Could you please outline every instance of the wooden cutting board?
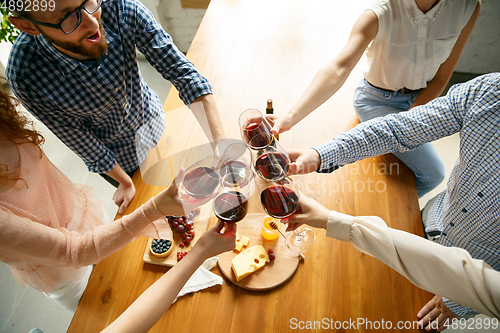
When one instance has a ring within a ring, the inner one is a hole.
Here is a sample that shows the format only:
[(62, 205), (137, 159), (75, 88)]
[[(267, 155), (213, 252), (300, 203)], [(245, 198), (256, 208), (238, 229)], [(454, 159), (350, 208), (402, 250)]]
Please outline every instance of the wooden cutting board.
[(285, 248), (285, 240), (281, 235), (276, 239), (271, 241), (264, 239), (261, 235), (261, 222), (268, 216), (264, 214), (249, 214), (241, 221), (237, 223), (237, 229), (240, 236), (247, 236), (250, 240), (247, 247), (243, 247), (242, 251), (256, 245), (261, 245), (267, 250), (272, 248), (276, 256), (275, 260), (268, 263), (261, 269), (251, 274), (242, 280), (237, 282), (231, 267), (231, 260), (240, 253), (235, 250), (223, 253), (218, 256), (218, 263), (220, 270), (226, 278), (239, 287), (250, 290), (261, 291), (272, 289), (282, 284), (291, 278), (297, 269), (299, 262), (299, 258), (298, 254), (292, 253)]

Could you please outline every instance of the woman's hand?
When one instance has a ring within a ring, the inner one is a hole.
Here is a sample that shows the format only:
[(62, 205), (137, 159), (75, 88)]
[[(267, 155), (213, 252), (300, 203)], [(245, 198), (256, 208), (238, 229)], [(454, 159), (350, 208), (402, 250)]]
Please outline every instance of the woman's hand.
[(185, 174), (185, 171), (182, 167), (173, 181), (171, 186), (161, 192), (153, 198), (153, 200), (159, 211), (166, 216), (186, 216), (195, 208), (204, 204), (211, 200), (216, 194), (215, 192), (206, 198), (200, 199), (196, 199), (185, 193), (180, 193), (178, 187)]
[(291, 115), (288, 113), (281, 116), (273, 115), (267, 115), (265, 116), (271, 125), (272, 126), (271, 131), (274, 134), (280, 134), (287, 131), (291, 129), (295, 124), (292, 119)]
[(299, 202), (300, 207), (296, 213), (289, 217), (281, 220), (282, 223), (288, 223), (286, 231), (290, 232), (296, 229), (303, 224), (307, 224), (313, 227), (318, 228), (324, 228), (326, 229), (328, 218), (330, 211), (315, 200), (307, 196), (301, 192)]
[(230, 232), (227, 227), (225, 234), (221, 234), (221, 230), (224, 226), (224, 223), (222, 221), (218, 220), (215, 226), (203, 233), (196, 243), (193, 249), (200, 251), (207, 258), (218, 255), (218, 254), (232, 250), (235, 248), (236, 234), (236, 228), (231, 228)]

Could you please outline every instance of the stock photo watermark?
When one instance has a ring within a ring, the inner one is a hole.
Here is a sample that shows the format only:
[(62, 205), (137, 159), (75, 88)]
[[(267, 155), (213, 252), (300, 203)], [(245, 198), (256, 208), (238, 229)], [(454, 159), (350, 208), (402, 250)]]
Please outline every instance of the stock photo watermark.
[[(370, 320), (366, 318), (349, 318), (349, 320), (335, 320), (331, 318), (323, 318), (322, 320), (308, 321), (302, 321), (292, 317), (289, 321), (289, 328), (293, 330), (309, 330), (313, 329), (334, 330), (385, 330), (398, 330), (421, 329), (423, 328), (419, 321), (400, 321), (394, 322), (382, 319), (380, 320)], [(438, 327), (444, 325), (453, 329), (459, 329), (478, 330), (479, 332), (484, 329), (496, 329), (500, 327), (498, 318), (472, 318), (467, 320), (463, 318), (450, 321), (449, 317), (443, 324), (439, 325), (437, 321), (430, 322), (427, 326), (431, 329), (438, 329)]]
[[(345, 192), (353, 192), (360, 193), (364, 192), (373, 193), (384, 193), (387, 189), (387, 184), (385, 180), (380, 178), (380, 176), (398, 176), (400, 173), (400, 163), (391, 163), (387, 164), (382, 162), (376, 163), (366, 163), (362, 164), (358, 163), (350, 165), (346, 176), (341, 176), (340, 179), (328, 179), (322, 178), (318, 181), (300, 179), (299, 182), (306, 193), (318, 193), (319, 190), (324, 193)], [(359, 179), (356, 179), (356, 176), (363, 176)]]

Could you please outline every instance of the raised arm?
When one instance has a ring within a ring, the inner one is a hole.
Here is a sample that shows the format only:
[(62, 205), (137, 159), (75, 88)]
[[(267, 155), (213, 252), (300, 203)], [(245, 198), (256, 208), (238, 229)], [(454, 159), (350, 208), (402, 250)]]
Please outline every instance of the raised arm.
[(500, 318), (500, 272), (493, 270), (481, 260), (473, 259), (467, 251), (454, 247), (445, 247), (413, 234), (390, 228), (386, 224), (381, 218), (374, 216), (355, 217), (328, 210), (313, 199), (301, 194), (300, 203), (301, 213), (294, 215), (288, 219), (289, 229), (293, 229), (302, 223), (306, 223), (314, 227), (325, 228), (327, 236), (348, 242), (360, 251), (368, 254), (378, 259), (405, 277), (415, 285), (430, 292), (444, 296), (460, 304), (464, 305), (489, 316)]
[(220, 232), (223, 226), (223, 222), (219, 221), (214, 227), (203, 234), (190, 252), (178, 263), (152, 285), (124, 312), (109, 326), (101, 332), (109, 333), (114, 332), (124, 333), (131, 332), (129, 333), (147, 332), (161, 317), (168, 309), (180, 291), (187, 281), (200, 265), (208, 258), (223, 252), (233, 249), (235, 245), (235, 232), (228, 232), (221, 235)]
[(336, 57), (321, 68), (315, 76), (305, 92), (289, 111), (285, 115), (269, 117), (274, 123), (272, 131), (276, 133), (281, 133), (289, 130), (295, 125), (327, 100), (340, 89), (353, 69), (356, 65), (370, 43), (375, 37), (378, 31), (378, 19), (373, 11), (367, 9), (358, 19), (354, 25), (348, 40), (345, 46)]
[(151, 12), (143, 5), (138, 1), (133, 1), (125, 5), (137, 7), (134, 12), (136, 15), (133, 29), (135, 41), (138, 48), (145, 56), (148, 61), (163, 77), (171, 82), (179, 92), (179, 96), (186, 105), (190, 107), (205, 133), (210, 142), (217, 142), (217, 140), (224, 137), (224, 133), (216, 105), (212, 93), (212, 87), (208, 81), (176, 46), (169, 35), (155, 20)]
[[(39, 263), (57, 266), (73, 266), (77, 267), (94, 264), (118, 250), (122, 248), (137, 236), (144, 236), (171, 239), (171, 230), (165, 219), (164, 215), (187, 215), (192, 209), (209, 201), (211, 197), (200, 200), (191, 198), (187, 195), (179, 194), (177, 185), (184, 175), (184, 170), (181, 170), (174, 181), (173, 185), (161, 192), (132, 213), (112, 222), (106, 225), (101, 225), (83, 234), (63, 228), (52, 228), (27, 218), (19, 217), (6, 208), (0, 206), (0, 249), (9, 256), (24, 261), (32, 260)], [(98, 225), (101, 221), (90, 220), (98, 218), (87, 214), (85, 223), (92, 225)]]

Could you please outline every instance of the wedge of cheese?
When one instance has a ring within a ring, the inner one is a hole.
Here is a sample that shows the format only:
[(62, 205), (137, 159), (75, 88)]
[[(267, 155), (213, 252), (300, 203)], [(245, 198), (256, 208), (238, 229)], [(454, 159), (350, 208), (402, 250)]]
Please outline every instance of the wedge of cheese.
[(265, 249), (262, 245), (257, 245), (252, 247), (245, 250), (236, 256), (231, 262), (231, 266), (234, 273), (238, 282), (247, 277), (247, 276), (263, 267), (266, 263), (270, 261), (269, 257)]

